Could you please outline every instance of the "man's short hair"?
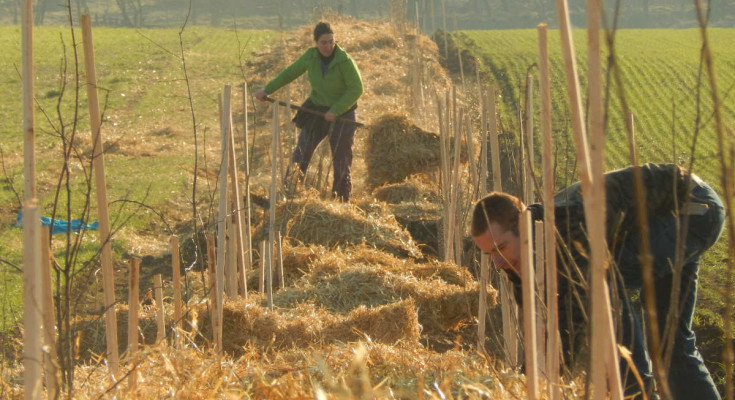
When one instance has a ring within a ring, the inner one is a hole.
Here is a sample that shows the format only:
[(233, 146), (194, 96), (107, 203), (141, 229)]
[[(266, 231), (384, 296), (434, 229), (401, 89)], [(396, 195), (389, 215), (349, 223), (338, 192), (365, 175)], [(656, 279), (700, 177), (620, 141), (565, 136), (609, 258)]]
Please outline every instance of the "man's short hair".
[(504, 230), (513, 232), (515, 235), (519, 235), (519, 231), (518, 224), (520, 215), (525, 206), (517, 197), (501, 192), (492, 192), (476, 203), (474, 207), (472, 218), (471, 233), (473, 237), (481, 235), (487, 231), (491, 222), (495, 222)]
[(335, 33), (332, 30), (331, 25), (327, 22), (319, 22), (315, 27), (313, 32), (314, 40), (315, 42), (319, 40), (320, 36), (324, 34), (331, 34)]

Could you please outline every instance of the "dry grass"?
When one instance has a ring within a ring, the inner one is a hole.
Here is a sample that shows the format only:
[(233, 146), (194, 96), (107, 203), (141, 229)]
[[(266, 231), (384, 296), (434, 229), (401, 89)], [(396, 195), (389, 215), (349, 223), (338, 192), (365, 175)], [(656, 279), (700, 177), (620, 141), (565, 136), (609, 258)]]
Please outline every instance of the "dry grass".
[[(274, 290), (273, 311), (263, 307), (264, 296), (256, 292), (259, 271), (248, 273), (249, 298), (229, 300), (224, 303), (223, 358), (212, 354), (209, 304), (197, 294), (205, 292), (206, 285), (195, 272), (187, 274), (190, 289), (183, 330), (184, 346), (154, 345), (156, 304), (145, 305), (141, 312), (141, 332), (147, 344), (135, 358), (122, 357), (123, 375), (113, 378), (97, 355), (104, 351), (104, 323), (95, 317), (80, 318), (79, 365), (75, 375), (74, 399), (149, 398), (208, 399), (212, 398), (295, 399), (374, 399), (517, 398), (525, 396), (523, 377), (475, 351), (479, 285), (465, 268), (425, 258), (408, 230), (398, 220), (435, 223), (438, 212), (436, 185), (430, 174), (439, 165), (438, 137), (409, 119), (411, 49), (421, 51), (427, 94), (449, 88), (447, 74), (439, 67), (436, 46), (424, 35), (401, 38), (388, 23), (333, 19), (338, 42), (358, 61), (367, 90), (360, 102), (358, 118), (371, 126), (369, 136), (361, 130), (355, 140), (354, 199), (350, 204), (333, 203), (308, 194), (291, 201), (278, 203), (276, 222), (284, 237), (284, 288)], [(309, 46), (311, 25), (292, 32), (284, 32), (281, 44), (262, 54), (250, 67), (255, 87)], [(265, 150), (256, 148), (251, 160), (254, 170), (251, 183), (255, 192), (267, 192), (270, 176), (262, 171), (268, 164)], [(21, 399), (23, 391), (18, 371), (3, 374), (4, 392)], [(254, 232), (254, 247), (268, 235), (268, 213), (255, 213), (259, 219)], [(124, 347), (127, 329), (126, 307), (118, 306), (119, 340)], [(165, 301), (167, 326), (172, 326), (170, 296)], [(291, 93), (294, 102), (304, 99), (296, 84)], [(488, 307), (496, 305), (495, 290), (489, 287)], [(137, 376), (137, 386), (131, 387), (126, 377)], [(254, 113), (270, 116), (262, 104)], [(270, 144), (262, 140), (258, 146), (265, 148)], [(380, 162), (390, 167), (391, 171), (379, 167)], [(269, 122), (260, 120), (261, 129)], [(216, 176), (201, 176), (214, 181)], [(437, 108), (429, 102), (427, 109)]]

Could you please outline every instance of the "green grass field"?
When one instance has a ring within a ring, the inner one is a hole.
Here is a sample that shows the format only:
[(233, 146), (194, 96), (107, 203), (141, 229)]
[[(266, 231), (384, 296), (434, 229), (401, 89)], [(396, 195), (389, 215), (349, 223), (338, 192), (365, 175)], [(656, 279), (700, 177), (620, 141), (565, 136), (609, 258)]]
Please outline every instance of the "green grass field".
[[(638, 157), (642, 162), (675, 162), (687, 164), (694, 135), (698, 132), (694, 169), (707, 180), (717, 180), (719, 167), (712, 109), (711, 93), (706, 75), (699, 80), (701, 37), (698, 29), (682, 30), (620, 30), (615, 35), (615, 58), (621, 74), (625, 99), (634, 115)], [(505, 31), (462, 31), (463, 45), (482, 62), (484, 72), (502, 90), (503, 110), (507, 117), (515, 115), (518, 101), (524, 102), (525, 92), (519, 89), (529, 71), (538, 78), (538, 55), (537, 32), (533, 30), (509, 30)], [(731, 45), (735, 32), (731, 29), (710, 29), (708, 34), (714, 53), (716, 70), (725, 119), (732, 122), (735, 115), (735, 51)], [(551, 72), (554, 134), (557, 145), (564, 146), (571, 131), (559, 31), (549, 30), (549, 45)], [(612, 170), (630, 163), (628, 143), (617, 87), (612, 84), (608, 117), (606, 165)], [(586, 31), (576, 29), (574, 36), (581, 90), (586, 102), (587, 51)], [(540, 132), (537, 116), (535, 132)], [(538, 100), (538, 82), (534, 97)], [(535, 111), (538, 117), (540, 106), (536, 105)], [(605, 51), (603, 63), (609, 54)]]
[[(106, 145), (105, 161), (111, 224), (114, 228), (124, 222), (133, 230), (153, 230), (162, 225), (161, 220), (151, 209), (173, 210), (168, 222), (176, 222), (175, 214), (192, 208), (181, 206), (191, 194), (189, 176), (193, 170), (194, 148), (193, 126), (182, 62), (179, 29), (134, 30), (102, 27), (93, 29), (93, 35), (100, 104), (104, 114), (102, 131)], [(37, 103), (35, 114), (38, 201), (44, 216), (50, 216), (62, 163), (62, 131), (68, 139), (74, 129), (75, 112), (78, 116), (74, 142), (83, 151), (91, 151), (91, 139), (84, 72), (84, 54), (81, 29), (76, 30), (79, 85), (75, 83), (75, 54), (69, 27), (46, 27), (34, 28), (34, 92)], [(0, 175), (0, 258), (4, 261), (0, 267), (0, 280), (3, 290), (0, 315), (18, 315), (20, 309), (21, 274), (6, 264), (22, 265), (21, 229), (13, 226), (23, 193), (23, 137), (21, 65), (21, 30), (19, 26), (0, 26), (0, 91), (3, 95), (0, 103), (0, 145), (2, 152), (2, 169)], [(199, 146), (207, 139), (213, 144), (219, 142), (218, 96), (227, 84), (232, 85), (236, 112), (242, 101), (239, 87), (244, 79), (241, 66), (274, 35), (269, 31), (240, 31), (195, 27), (186, 29), (181, 37), (197, 123)], [(86, 183), (84, 177), (88, 166), (74, 160), (70, 165), (71, 219), (81, 218)], [(80, 259), (88, 259), (95, 254), (96, 233), (87, 236)], [(58, 219), (66, 219), (66, 191), (61, 191)], [(97, 220), (93, 194), (90, 220)], [(121, 199), (144, 203), (151, 208), (141, 208), (135, 204)], [(64, 254), (57, 254), (57, 260), (64, 260)], [(5, 318), (2, 330), (9, 327)], [(79, 109), (74, 108), (78, 94)]]

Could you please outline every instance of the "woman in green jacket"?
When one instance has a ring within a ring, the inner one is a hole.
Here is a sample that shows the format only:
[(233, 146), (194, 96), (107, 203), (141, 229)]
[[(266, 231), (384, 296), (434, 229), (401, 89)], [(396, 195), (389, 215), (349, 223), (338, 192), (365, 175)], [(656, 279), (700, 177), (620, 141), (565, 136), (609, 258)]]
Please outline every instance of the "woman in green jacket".
[(343, 202), (349, 201), (352, 185), (351, 178), (352, 150), (356, 125), (355, 111), (358, 98), (363, 94), (363, 85), (359, 70), (353, 59), (335, 43), (334, 34), (329, 23), (321, 22), (316, 25), (313, 33), (316, 46), (309, 49), (262, 89), (255, 93), (255, 97), (262, 102), (270, 94), (294, 80), (306, 72), (311, 86), (309, 97), (302, 107), (322, 112), (323, 116), (299, 112), (294, 120), (301, 131), (291, 160), (298, 165), (303, 179), (314, 151), (319, 143), (329, 134), (334, 176), (332, 190), (332, 195)]

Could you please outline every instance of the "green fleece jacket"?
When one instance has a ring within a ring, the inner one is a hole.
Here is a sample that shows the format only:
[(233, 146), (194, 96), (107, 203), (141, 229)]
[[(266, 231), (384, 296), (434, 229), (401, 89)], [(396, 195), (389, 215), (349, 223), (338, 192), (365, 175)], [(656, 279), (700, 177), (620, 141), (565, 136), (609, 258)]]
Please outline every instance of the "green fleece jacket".
[(353, 59), (337, 45), (335, 45), (334, 56), (328, 67), (326, 74), (322, 75), (321, 66), (321, 61), (317, 47), (312, 47), (265, 86), (265, 91), (270, 94), (301, 76), (304, 72), (308, 72), (308, 77), (311, 87), (310, 97), (313, 102), (318, 105), (330, 107), (329, 111), (338, 116), (349, 110), (363, 93), (363, 85), (359, 70)]

